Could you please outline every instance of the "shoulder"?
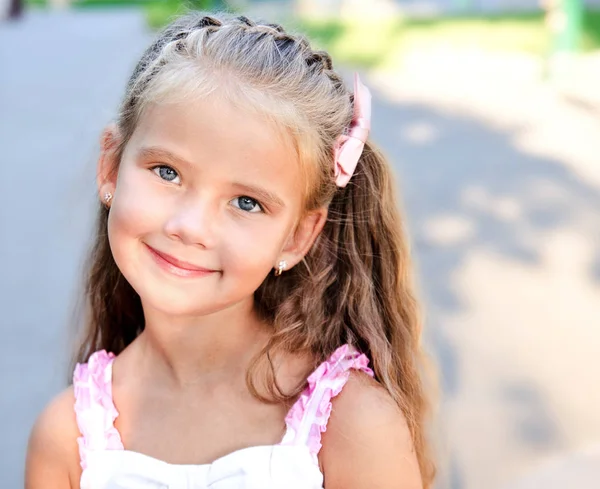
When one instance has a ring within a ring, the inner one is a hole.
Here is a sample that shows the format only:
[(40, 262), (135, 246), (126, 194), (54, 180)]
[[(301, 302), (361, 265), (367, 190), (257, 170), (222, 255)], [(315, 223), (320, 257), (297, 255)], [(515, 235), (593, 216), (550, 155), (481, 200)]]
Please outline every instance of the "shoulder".
[(332, 413), (325, 433), (322, 438), (323, 447), (319, 456), (325, 477), (326, 487), (331, 488), (358, 489), (369, 488), (420, 489), (422, 485), (418, 463), (409, 429), (403, 413), (387, 391), (377, 382), (364, 373), (352, 372), (348, 381), (343, 390), (332, 402)]
[(45, 408), (36, 420), (30, 435), (27, 452), (26, 471), (26, 489), (68, 489), (72, 487), (79, 487), (77, 481), (80, 475), (79, 460), (77, 441), (79, 434), (74, 409), (75, 400), (73, 387), (70, 387), (55, 397)]

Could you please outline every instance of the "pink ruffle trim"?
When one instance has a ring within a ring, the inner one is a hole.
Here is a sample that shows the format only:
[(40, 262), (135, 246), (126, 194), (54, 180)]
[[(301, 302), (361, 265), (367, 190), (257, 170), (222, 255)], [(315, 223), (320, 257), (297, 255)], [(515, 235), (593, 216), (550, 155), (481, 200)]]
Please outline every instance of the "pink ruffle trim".
[(318, 402), (315, 413), (312, 418), (306, 442), (312, 455), (316, 457), (321, 448), (321, 433), (326, 431), (332, 407), (331, 400), (341, 392), (349, 377), (351, 370), (360, 370), (373, 377), (373, 372), (368, 366), (369, 361), (367, 356), (358, 352), (354, 347), (347, 344), (338, 348), (328, 360), (320, 365), (308, 378), (308, 386), (286, 416), (287, 434), (283, 444), (302, 442), (294, 439), (298, 434), (302, 423), (306, 417), (311, 415), (308, 410), (313, 411), (315, 407), (309, 405), (319, 385), (323, 388), (319, 399), (315, 399), (311, 402)]
[(78, 438), (78, 442), (81, 464), (83, 471), (87, 466), (87, 453), (91, 450), (123, 450), (123, 445), (119, 434), (114, 426), (114, 422), (118, 415), (112, 399), (112, 363), (115, 358), (114, 354), (102, 350), (92, 354), (86, 364), (77, 364), (73, 376), (75, 403), (74, 407), (78, 426), (82, 436)]
[[(308, 386), (288, 413), (285, 419), (287, 431), (282, 444), (306, 443), (315, 460), (321, 448), (321, 434), (326, 431), (332, 407), (331, 400), (341, 392), (349, 377), (351, 370), (360, 370), (373, 377), (373, 372), (368, 366), (369, 361), (366, 355), (360, 353), (351, 345), (343, 345), (337, 349), (329, 359), (318, 367), (308, 378)], [(85, 473), (88, 452), (98, 450), (124, 450), (121, 438), (113, 423), (118, 416), (112, 397), (112, 365), (115, 355), (102, 350), (92, 354), (86, 364), (77, 364), (74, 373), (75, 412), (79, 429), (82, 435), (78, 440), (81, 466)], [(296, 438), (304, 422), (304, 430), (309, 429), (305, 441)]]

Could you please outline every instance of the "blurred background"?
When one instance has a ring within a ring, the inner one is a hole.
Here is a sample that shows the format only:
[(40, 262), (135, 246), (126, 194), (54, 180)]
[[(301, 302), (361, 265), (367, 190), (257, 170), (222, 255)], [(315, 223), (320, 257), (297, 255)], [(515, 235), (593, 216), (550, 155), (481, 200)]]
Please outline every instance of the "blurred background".
[(373, 138), (385, 149), (395, 168), (414, 252), (426, 320), (425, 343), (438, 366), (441, 389), (436, 425), (431, 429), (440, 455), (438, 489), (600, 489), (600, 0), (300, 0), (281, 1), (77, 0), (0, 0), (0, 237), (0, 282), (1, 330), (0, 471), (3, 488), (22, 488), (24, 456), (29, 429), (40, 410), (68, 382), (69, 328), (84, 253), (88, 246), (96, 199), (94, 176), (100, 130), (114, 115), (129, 74), (156, 29), (187, 8), (227, 9), (284, 23), (330, 51), (347, 80), (358, 69), (374, 94)]

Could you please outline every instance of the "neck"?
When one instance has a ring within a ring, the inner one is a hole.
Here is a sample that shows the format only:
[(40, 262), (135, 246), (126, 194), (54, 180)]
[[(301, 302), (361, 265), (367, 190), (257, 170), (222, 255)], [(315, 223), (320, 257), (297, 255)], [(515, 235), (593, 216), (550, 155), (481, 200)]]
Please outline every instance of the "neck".
[(251, 299), (224, 310), (204, 316), (196, 317), (173, 317), (144, 306), (145, 320), (145, 329), (138, 339), (139, 343), (140, 360), (145, 370), (177, 387), (193, 386), (201, 383), (230, 381), (245, 374), (250, 361), (267, 342), (270, 334), (269, 328), (256, 316)]

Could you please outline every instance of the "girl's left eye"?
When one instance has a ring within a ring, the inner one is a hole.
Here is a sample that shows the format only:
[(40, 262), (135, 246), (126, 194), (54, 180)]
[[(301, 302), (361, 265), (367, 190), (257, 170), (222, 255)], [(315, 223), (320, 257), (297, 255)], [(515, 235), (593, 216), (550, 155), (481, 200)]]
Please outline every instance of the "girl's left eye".
[(159, 165), (152, 168), (152, 171), (156, 174), (162, 179), (166, 181), (171, 182), (179, 183), (178, 181), (174, 181), (179, 178), (178, 172), (169, 166), (165, 165)]
[[(247, 196), (236, 197), (236, 198), (231, 201), (235, 203), (234, 204), (234, 206), (244, 211), (251, 213), (263, 212), (263, 208), (256, 200), (251, 198)], [(237, 205), (235, 204), (237, 201)]]

